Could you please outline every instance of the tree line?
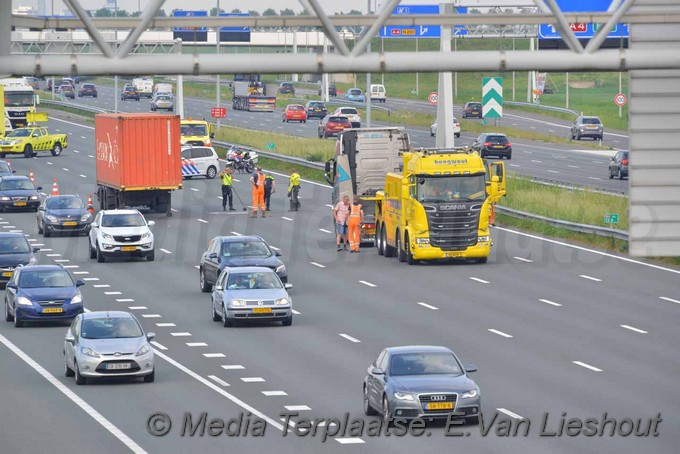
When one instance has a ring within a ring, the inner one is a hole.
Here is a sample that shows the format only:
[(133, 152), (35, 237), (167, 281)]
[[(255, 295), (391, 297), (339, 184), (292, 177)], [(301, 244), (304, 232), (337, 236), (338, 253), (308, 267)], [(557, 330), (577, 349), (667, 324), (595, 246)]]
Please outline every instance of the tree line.
[[(309, 15), (307, 11), (303, 10), (297, 13), (293, 9), (287, 8), (277, 11), (272, 8), (268, 8), (261, 13), (255, 10), (250, 10), (246, 12), (251, 16), (261, 16), (265, 17), (272, 16), (305, 16)], [(141, 14), (139, 11), (129, 12), (123, 9), (118, 9), (116, 13), (108, 8), (101, 8), (93, 12), (90, 12), (90, 15), (96, 17), (122, 17), (137, 17)], [(348, 12), (337, 12), (334, 14), (347, 15), (362, 15), (363, 12), (353, 9)], [(166, 17), (169, 15), (161, 8), (156, 15), (158, 17)], [(218, 12), (216, 7), (213, 7), (209, 12), (209, 16), (217, 16)], [(237, 8), (230, 11), (230, 13), (242, 13), (244, 12)], [(220, 13), (227, 13), (226, 10), (220, 9)]]

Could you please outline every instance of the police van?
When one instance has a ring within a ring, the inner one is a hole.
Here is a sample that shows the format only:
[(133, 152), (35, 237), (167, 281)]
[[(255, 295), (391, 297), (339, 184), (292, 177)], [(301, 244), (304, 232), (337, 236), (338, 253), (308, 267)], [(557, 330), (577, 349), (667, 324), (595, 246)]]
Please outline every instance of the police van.
[(188, 145), (182, 147), (181, 155), (182, 169), (182, 178), (189, 179), (195, 176), (204, 176), (208, 179), (213, 179), (217, 175), (219, 167), (219, 158), (214, 148), (205, 146), (194, 146)]

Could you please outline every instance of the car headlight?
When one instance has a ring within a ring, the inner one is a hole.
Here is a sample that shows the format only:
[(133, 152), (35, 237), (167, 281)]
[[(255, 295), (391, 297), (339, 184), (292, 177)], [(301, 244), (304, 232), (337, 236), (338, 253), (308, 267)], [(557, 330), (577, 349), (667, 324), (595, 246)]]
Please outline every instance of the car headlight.
[(150, 237), (151, 235), (151, 233), (149, 232), (144, 232), (146, 233), (142, 234), (141, 239), (145, 239)]
[(477, 389), (473, 389), (461, 394), (461, 398), (465, 399), (466, 398), (473, 398), (478, 396), (478, 391)]
[(82, 304), (82, 295), (78, 294), (79, 295), (75, 295), (71, 300), (71, 304)]
[(29, 199), (32, 200), (39, 200), (39, 197), (37, 195), (33, 195), (32, 197), (31, 195)]
[(55, 216), (51, 215), (46, 215), (45, 217), (48, 221), (53, 222), (58, 222), (58, 220)]
[(414, 399), (413, 395), (408, 393), (396, 392), (392, 395), (397, 399), (400, 400), (413, 401)]
[(1, 196), (3, 197), (0, 197), (0, 200), (5, 201), (10, 201), (10, 197), (5, 196)]
[(285, 265), (281, 265), (277, 267), (275, 271), (277, 274), (286, 273), (286, 267)]
[(88, 212), (87, 214), (82, 215), (80, 220), (81, 222), (85, 222), (89, 220), (91, 216)]
[(416, 238), (416, 244), (429, 244), (430, 242), (429, 238)]
[(478, 242), (488, 242), (490, 241), (490, 237), (488, 235), (486, 236), (478, 236)]
[(234, 299), (231, 301), (231, 305), (234, 306), (245, 306), (246, 304), (246, 302), (244, 300)]
[(25, 297), (20, 296), (16, 298), (16, 304), (24, 306), (31, 306), (34, 304), (29, 299)]
[(150, 352), (151, 349), (150, 348), (148, 344), (144, 344), (138, 351), (136, 354), (136, 356), (141, 356), (146, 354)]
[(82, 347), (81, 349), (81, 353), (87, 356), (89, 356), (95, 358), (99, 358), (100, 356), (97, 352), (92, 349), (88, 347)]
[(102, 233), (102, 237), (103, 239), (113, 241), (114, 239), (112, 235), (106, 233)]
[(275, 305), (288, 305), (289, 303), (288, 299), (286, 298), (280, 298), (275, 301)]

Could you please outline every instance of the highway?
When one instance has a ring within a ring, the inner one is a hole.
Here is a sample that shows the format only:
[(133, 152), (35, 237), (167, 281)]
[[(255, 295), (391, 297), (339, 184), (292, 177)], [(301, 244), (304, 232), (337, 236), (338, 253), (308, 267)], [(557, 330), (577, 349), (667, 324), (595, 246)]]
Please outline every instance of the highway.
[[(628, 193), (628, 181), (608, 180), (608, 169), (609, 157), (614, 155), (613, 151), (591, 149), (563, 144), (549, 144), (510, 137), (513, 147), (513, 159), (507, 162), (508, 170), (518, 174), (538, 178), (563, 184), (591, 187), (596, 189), (624, 193)], [(224, 102), (228, 109), (227, 118), (223, 124), (258, 130), (289, 134), (304, 137), (318, 137), (318, 120), (311, 120), (304, 124), (296, 123), (283, 123), (281, 119), (282, 110), (278, 109), (273, 113), (250, 112), (231, 110), (231, 102)], [(512, 123), (506, 125), (547, 134), (561, 134), (568, 137), (568, 128), (564, 120), (542, 119), (523, 113), (520, 115), (508, 114), (508, 120)], [(214, 101), (196, 98), (185, 98), (185, 117), (210, 118), (210, 108), (215, 106)], [(75, 102), (107, 109), (114, 109), (114, 88), (105, 86), (98, 86), (99, 98), (76, 98)], [(406, 129), (415, 147), (435, 147), (435, 138), (430, 136), (429, 129), (407, 126)], [(149, 100), (144, 98), (138, 102), (133, 100), (119, 101), (119, 110), (134, 112), (149, 112)], [(626, 150), (628, 137), (618, 135), (606, 137), (604, 143)], [(456, 145), (471, 145), (477, 135), (462, 131), (461, 138), (456, 140)], [(407, 103), (397, 107), (401, 109), (409, 109), (418, 104), (417, 101), (396, 100), (385, 103)], [(389, 125), (374, 122), (374, 126), (387, 126)], [(621, 141), (621, 145), (612, 143), (613, 140)]]
[[(72, 452), (74, 446), (95, 446), (100, 452), (230, 452), (346, 453), (467, 451), (477, 453), (632, 453), (636, 452), (675, 453), (680, 439), (680, 404), (677, 393), (680, 294), (679, 271), (500, 228), (493, 229), (494, 251), (487, 265), (423, 265), (412, 267), (381, 257), (370, 247), (358, 254), (336, 253), (330, 232), (329, 187), (303, 181), (302, 211), (289, 214), (283, 190), (273, 196), (271, 217), (251, 220), (243, 213), (222, 213), (218, 181), (194, 179), (173, 195), (174, 217), (148, 214), (155, 221), (156, 261), (98, 263), (89, 259), (85, 238), (38, 237), (34, 213), (0, 213), (0, 229), (24, 231), (41, 250), (40, 263), (62, 263), (87, 281), (82, 290), (88, 310), (129, 310), (139, 317), (146, 330), (156, 332), (157, 373), (155, 383), (104, 381), (77, 387), (63, 375), (62, 344), (66, 326), (34, 326), (16, 329), (9, 323), (0, 323), (0, 363), (5, 394), (0, 413), (3, 452), (44, 452), (47, 443), (54, 454)], [(359, 417), (362, 411), (361, 386), (366, 369), (384, 347), (411, 344), (432, 344), (450, 346), (464, 362), (480, 366), (473, 376), (481, 388), (486, 426), (495, 414), (511, 421), (531, 420), (530, 435), (505, 438), (492, 431), (483, 437), (478, 426), (467, 426), (459, 430), (469, 436), (445, 438), (443, 426), (428, 426), (429, 436), (340, 437), (322, 443), (319, 437), (283, 436), (280, 414), (291, 409), (311, 418)], [(198, 261), (210, 238), (222, 234), (258, 234), (280, 250), (288, 268), (296, 314), (292, 327), (261, 325), (226, 329), (211, 320), (209, 298), (198, 289)], [(16, 158), (11, 163), (20, 175), (32, 169), (38, 183), (47, 189), (56, 177), (62, 193), (91, 194), (95, 185), (93, 127), (52, 117), (48, 127), (69, 133), (69, 147), (60, 157)], [(615, 418), (662, 418), (657, 437), (540, 436), (540, 420), (549, 413), (548, 430), (554, 430), (564, 411), (567, 418), (601, 418), (604, 412)], [(269, 422), (265, 438), (180, 436), (184, 412), (226, 419), (248, 412)], [(164, 412), (174, 420), (171, 432), (162, 438), (150, 435), (145, 427), (150, 414)], [(236, 189), (244, 200), (250, 199), (246, 177), (237, 175)], [(279, 188), (288, 183), (285, 176), (277, 176)]]

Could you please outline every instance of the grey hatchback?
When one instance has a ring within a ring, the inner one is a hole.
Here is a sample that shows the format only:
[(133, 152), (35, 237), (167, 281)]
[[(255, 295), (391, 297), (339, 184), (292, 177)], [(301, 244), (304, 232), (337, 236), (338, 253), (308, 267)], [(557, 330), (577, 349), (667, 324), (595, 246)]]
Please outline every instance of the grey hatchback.
[(603, 125), (599, 117), (593, 116), (579, 116), (572, 125), (571, 130), (571, 139), (579, 140), (583, 137), (590, 137), (594, 140), (603, 140)]

